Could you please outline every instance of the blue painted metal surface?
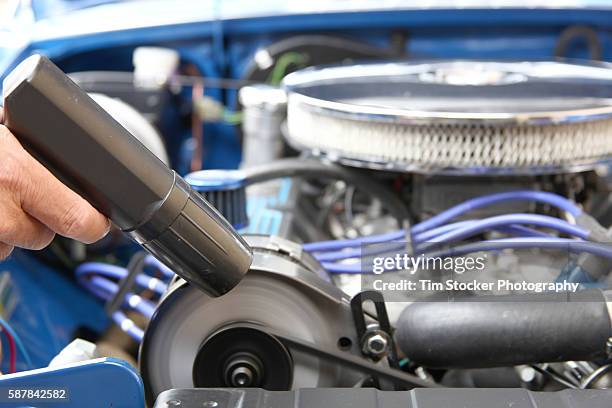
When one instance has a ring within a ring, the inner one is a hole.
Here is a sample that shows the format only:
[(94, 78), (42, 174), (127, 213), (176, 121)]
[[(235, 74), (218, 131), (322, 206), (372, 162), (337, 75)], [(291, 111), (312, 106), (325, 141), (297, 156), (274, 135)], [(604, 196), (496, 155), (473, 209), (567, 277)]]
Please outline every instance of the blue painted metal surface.
[(249, 226), (239, 232), (246, 234), (278, 235), (282, 223), (283, 215), (282, 209), (287, 208), (292, 182), (290, 178), (286, 178), (278, 181), (269, 183), (269, 187), (264, 189), (264, 194), (249, 195), (247, 202), (247, 213), (249, 220)]
[[(42, 264), (24, 251), (15, 251), (11, 257), (0, 264), (0, 272), (9, 272), (18, 302), (14, 311), (8, 320), (13, 328), (21, 338), (32, 359), (34, 367), (27, 367), (18, 353), (17, 366), (18, 371), (46, 366), (54, 356), (66, 346), (73, 338), (78, 329), (85, 327), (94, 331), (102, 331), (108, 323), (102, 304), (87, 294), (69, 278), (57, 271)], [(9, 372), (5, 362), (2, 372)]]
[(92, 408), (144, 408), (144, 391), (142, 381), (135, 369), (121, 359), (103, 358), (69, 365), (57, 368), (45, 368), (13, 374), (5, 375), (0, 377), (0, 406), (15, 407), (33, 407)]

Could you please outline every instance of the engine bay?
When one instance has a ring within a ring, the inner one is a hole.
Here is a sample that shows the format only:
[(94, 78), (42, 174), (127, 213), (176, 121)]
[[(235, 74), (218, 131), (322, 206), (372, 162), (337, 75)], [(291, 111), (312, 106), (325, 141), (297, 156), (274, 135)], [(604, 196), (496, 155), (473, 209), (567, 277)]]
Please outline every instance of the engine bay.
[[(20, 360), (11, 362), (6, 384), (61, 378), (63, 367), (85, 369), (88, 361), (111, 362), (114, 368), (92, 366), (92, 380), (110, 370), (104, 387), (142, 387), (143, 406), (228, 408), (406, 406), (413, 408), (463, 407), (480, 408), (610, 407), (612, 383), (612, 219), (610, 163), (612, 152), (612, 68), (606, 61), (545, 58), (411, 58), (404, 54), (409, 37), (398, 29), (381, 46), (327, 31), (290, 35), (254, 49), (240, 77), (208, 75), (211, 67), (189, 61), (181, 46), (141, 45), (113, 51), (132, 61), (134, 69), (110, 69), (76, 58), (36, 58), (40, 67), (15, 86), (21, 67), (4, 78), (5, 123), (23, 142), (54, 159), (42, 162), (76, 184), (88, 181), (79, 193), (93, 202), (106, 193), (113, 227), (104, 240), (87, 245), (59, 236), (42, 252), (19, 251), (4, 262), (0, 277), (1, 323), (9, 320), (18, 331)], [(59, 100), (53, 122), (64, 134), (41, 142), (27, 137), (45, 127), (44, 122), (21, 125), (20, 109), (33, 109), (36, 95)], [(91, 97), (73, 109), (60, 98), (79, 89)], [(71, 78), (65, 88), (49, 86), (63, 71)], [(112, 126), (95, 125), (94, 111), (113, 120)], [(108, 166), (99, 166), (88, 154), (109, 154)], [(106, 143), (104, 136), (116, 132), (131, 140)], [(110, 373), (118, 367), (128, 374), (125, 380)], [(100, 134), (83, 143), (80, 132)]]

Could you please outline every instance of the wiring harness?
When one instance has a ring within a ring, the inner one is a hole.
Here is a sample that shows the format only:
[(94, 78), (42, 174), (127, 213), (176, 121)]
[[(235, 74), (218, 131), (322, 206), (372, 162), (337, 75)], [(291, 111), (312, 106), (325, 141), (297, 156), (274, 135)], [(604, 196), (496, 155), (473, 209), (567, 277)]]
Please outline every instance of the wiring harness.
[[(424, 221), (414, 225), (409, 229), (346, 240), (335, 240), (306, 243), (303, 247), (315, 257), (329, 273), (363, 274), (361, 260), (365, 257), (404, 249), (408, 241), (413, 252), (433, 256), (457, 256), (475, 252), (527, 248), (562, 249), (577, 253), (588, 253), (612, 260), (612, 248), (605, 243), (606, 231), (591, 217), (573, 202), (557, 194), (537, 191), (521, 190), (487, 195), (468, 200)], [(147, 255), (142, 264), (146, 267), (135, 277), (135, 291), (149, 291), (149, 298), (133, 291), (125, 294), (123, 308), (150, 318), (154, 312), (157, 299), (166, 291), (169, 280), (174, 276), (173, 272), (151, 255)], [(80, 284), (100, 299), (108, 301), (118, 294), (120, 281), (128, 276), (128, 268), (97, 262), (88, 262), (80, 265), (75, 272)], [(570, 221), (546, 215), (524, 213), (506, 214), (480, 219), (452, 221), (476, 209), (514, 201), (528, 201), (547, 205), (557, 209)], [(138, 341), (142, 341), (143, 331), (122, 309), (112, 312), (112, 319), (122, 330)], [(495, 231), (510, 235), (511, 237), (479, 241), (464, 241), (490, 231)], [(155, 273), (155, 277), (144, 272), (148, 268)]]
[[(588, 228), (602, 229), (593, 218), (584, 213), (575, 203), (554, 193), (525, 190), (514, 191), (487, 195), (468, 200), (414, 226), (409, 231), (401, 230), (388, 233), (346, 240), (336, 240), (308, 243), (304, 245), (304, 249), (312, 253), (329, 273), (363, 273), (360, 260), (364, 257), (396, 251), (405, 247), (407, 242), (411, 245), (411, 252), (433, 256), (457, 256), (475, 252), (527, 248), (560, 249), (578, 253), (584, 252), (612, 259), (612, 248), (605, 244), (606, 235), (600, 231), (594, 232)], [(494, 216), (482, 219), (448, 222), (473, 210), (511, 201), (529, 201), (548, 205), (556, 208), (566, 215), (572, 222), (546, 215), (519, 213)], [(454, 246), (464, 240), (489, 231), (497, 231), (510, 234), (509, 238), (494, 239)], [(368, 249), (368, 245), (389, 244)], [(561, 237), (557, 234), (565, 234), (571, 238)], [(545, 229), (539, 230), (532, 227)]]
[[(158, 297), (166, 291), (169, 280), (175, 275), (165, 265), (158, 261), (151, 255), (147, 255), (144, 259), (143, 266), (150, 268), (158, 277), (148, 275), (143, 271), (136, 275), (135, 283), (136, 289), (143, 291), (147, 290), (152, 296), (147, 298), (141, 294), (130, 292), (126, 293), (123, 302), (123, 307), (136, 312), (149, 319), (153, 315)], [(119, 291), (119, 281), (126, 278), (129, 273), (128, 269), (114, 265), (98, 262), (86, 262), (76, 268), (75, 274), (79, 283), (98, 298), (107, 302), (111, 300)], [(111, 316), (112, 320), (125, 332), (138, 342), (142, 340), (144, 332), (140, 327), (121, 310), (115, 310)]]
[(17, 372), (17, 352), (21, 353), (24, 363), (28, 369), (34, 368), (31, 358), (20, 337), (19, 336), (8, 322), (1, 318), (0, 319), (0, 328), (8, 344), (8, 355), (9, 359), (8, 368), (8, 373), (13, 373)]

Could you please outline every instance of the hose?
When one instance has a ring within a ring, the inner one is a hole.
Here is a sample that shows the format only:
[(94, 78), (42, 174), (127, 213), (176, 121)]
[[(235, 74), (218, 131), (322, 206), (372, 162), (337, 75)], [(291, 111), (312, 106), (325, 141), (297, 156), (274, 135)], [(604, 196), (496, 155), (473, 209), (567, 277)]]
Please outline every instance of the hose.
[(587, 290), (574, 293), (553, 293), (499, 296), (485, 296), (457, 299), (452, 303), (447, 301), (415, 302), (405, 308), (398, 321), (395, 337), (397, 344), (411, 362), (431, 368), (479, 368), (509, 366), (534, 363), (571, 361), (588, 361), (607, 357), (606, 343), (612, 335), (612, 325), (606, 302), (606, 295), (600, 290)]
[(290, 158), (278, 160), (271, 163), (242, 169), (246, 185), (259, 183), (279, 178), (292, 177), (297, 177), (309, 179), (324, 179), (341, 180), (353, 185), (379, 199), (387, 209), (397, 220), (399, 225), (411, 219), (408, 209), (402, 200), (390, 190), (384, 187), (376, 180), (361, 172), (335, 164), (312, 159)]

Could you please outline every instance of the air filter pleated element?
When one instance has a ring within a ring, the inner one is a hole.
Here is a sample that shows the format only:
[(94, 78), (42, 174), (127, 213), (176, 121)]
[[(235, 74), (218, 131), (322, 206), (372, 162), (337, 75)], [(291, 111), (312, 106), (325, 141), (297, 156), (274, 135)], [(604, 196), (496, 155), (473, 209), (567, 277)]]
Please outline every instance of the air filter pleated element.
[(248, 218), (246, 210), (246, 188), (243, 174), (237, 170), (201, 170), (189, 174), (185, 176), (185, 180), (190, 184), (193, 189), (197, 191), (225, 217), (229, 223), (237, 229), (242, 229), (248, 225)]
[(394, 63), (307, 69), (290, 75), (284, 80), (288, 98), (287, 139), (294, 146), (353, 166), (409, 171), (466, 174), (526, 173), (533, 174), (581, 171), (609, 161), (612, 156), (612, 70), (609, 65), (579, 65), (553, 62), (521, 63), (472, 62), (462, 61), (420, 64)]

